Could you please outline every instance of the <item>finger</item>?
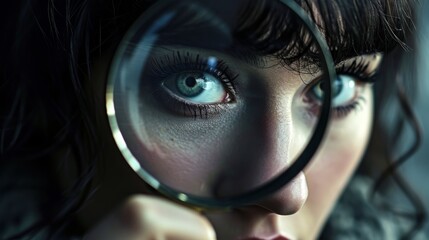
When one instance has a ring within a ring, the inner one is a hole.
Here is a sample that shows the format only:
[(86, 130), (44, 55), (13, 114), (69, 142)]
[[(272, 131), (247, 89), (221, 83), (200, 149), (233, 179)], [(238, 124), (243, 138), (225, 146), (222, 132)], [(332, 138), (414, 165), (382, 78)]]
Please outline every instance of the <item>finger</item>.
[(215, 233), (212, 226), (206, 218), (194, 211), (166, 200), (156, 197), (139, 195), (130, 198), (120, 209), (105, 220), (87, 235), (85, 239), (90, 240), (100, 239), (113, 240), (133, 240), (160, 239), (167, 240), (171, 239), (180, 240), (215, 240)]

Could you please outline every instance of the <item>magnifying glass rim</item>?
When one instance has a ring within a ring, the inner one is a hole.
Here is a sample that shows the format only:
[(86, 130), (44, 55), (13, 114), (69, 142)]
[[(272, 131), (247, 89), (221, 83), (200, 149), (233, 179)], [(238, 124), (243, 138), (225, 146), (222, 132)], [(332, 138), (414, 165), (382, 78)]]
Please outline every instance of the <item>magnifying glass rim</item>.
[[(172, 16), (173, 10), (170, 8), (166, 13), (164, 7), (174, 4), (184, 4), (183, 0), (179, 2), (171, 1), (162, 1), (154, 6), (137, 20), (123, 38), (114, 56), (109, 74), (106, 90), (106, 109), (111, 130), (116, 143), (123, 156), (132, 169), (148, 184), (157, 191), (171, 199), (196, 208), (231, 208), (246, 205), (256, 201), (275, 192), (289, 182), (301, 172), (311, 159), (317, 150), (325, 134), (329, 119), (331, 107), (332, 89), (332, 83), (336, 78), (335, 66), (330, 52), (328, 47), (315, 23), (311, 19), (308, 15), (298, 4), (291, 0), (279, 0), (284, 4), (298, 17), (302, 20), (319, 47), (324, 60), (321, 65), (330, 80), (326, 82), (325, 94), (319, 119), (313, 134), (310, 140), (304, 150), (292, 165), (277, 177), (262, 185), (248, 192), (229, 198), (216, 199), (198, 196), (176, 190), (160, 182), (148, 172), (142, 168), (139, 162), (128, 148), (117, 123), (114, 101), (114, 85), (121, 60), (120, 56), (124, 55), (125, 47), (122, 43), (126, 41), (136, 34), (137, 30), (142, 24), (156, 15), (156, 17), (165, 16)], [(159, 14), (160, 11), (165, 11), (164, 15)]]

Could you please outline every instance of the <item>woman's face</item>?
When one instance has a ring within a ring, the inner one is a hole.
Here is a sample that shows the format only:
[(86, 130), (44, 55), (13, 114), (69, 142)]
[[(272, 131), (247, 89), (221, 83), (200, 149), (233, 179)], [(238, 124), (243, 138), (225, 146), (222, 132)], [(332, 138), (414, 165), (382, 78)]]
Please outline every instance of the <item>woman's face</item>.
[[(359, 78), (351, 75), (356, 87), (351, 89), (354, 100), (344, 102), (344, 107), (356, 100), (360, 103), (355, 108), (342, 112), (331, 118), (331, 124), (321, 148), (313, 158), (309, 166), (291, 182), (275, 194), (255, 203), (251, 206), (223, 213), (212, 213), (206, 214), (213, 224), (220, 239), (239, 239), (253, 236), (257, 239), (273, 239), (277, 234), (288, 239), (315, 239), (320, 231), (333, 206), (353, 172), (365, 149), (371, 129), (372, 117), (372, 85), (360, 82)], [(288, 129), (293, 126), (292, 137), (303, 133), (305, 125), (284, 122), (284, 115), (292, 115), (296, 112), (288, 101), (301, 91), (304, 86), (301, 79), (283, 67), (279, 66), (272, 68), (260, 70), (272, 94), (272, 103), (267, 111), (270, 115), (268, 124), (259, 126), (260, 128), (266, 127), (266, 133), (271, 135), (269, 144), (276, 146), (260, 160), (269, 164), (287, 159), (287, 151), (294, 151), (290, 145), (286, 144), (282, 135), (291, 135)], [(373, 71), (380, 61), (379, 57), (365, 56), (369, 59), (368, 71)], [(307, 76), (310, 81), (315, 79), (311, 76)], [(302, 107), (299, 103), (297, 106)]]
[[(372, 88), (370, 84), (366, 84), (353, 73), (339, 73), (339, 78), (351, 77), (350, 82), (343, 82), (354, 86), (349, 88), (343, 87), (334, 100), (334, 104), (338, 104), (331, 118), (331, 124), (321, 149), (313, 158), (311, 164), (291, 182), (275, 194), (255, 203), (251, 206), (238, 209), (228, 212), (206, 214), (213, 224), (220, 239), (238, 239), (251, 236), (264, 239), (278, 235), (291, 239), (315, 239), (337, 198), (352, 174), (366, 147), (371, 128), (372, 116)], [(313, 109), (306, 100), (311, 91), (308, 87), (316, 88), (317, 85), (307, 85), (302, 82), (317, 81), (317, 77), (311, 74), (297, 74), (279, 65), (263, 69), (255, 69), (256, 74), (261, 76), (270, 95), (266, 109), (263, 123), (255, 126), (256, 130), (248, 135), (261, 141), (260, 146), (270, 146), (258, 160), (264, 163), (258, 166), (260, 171), (266, 171), (262, 176), (272, 176), (278, 172), (278, 168), (270, 166), (281, 166), (297, 153), (302, 150), (302, 145), (294, 143), (294, 139), (307, 134), (309, 122), (301, 118), (311, 116), (302, 113)], [(222, 189), (232, 192), (246, 182), (255, 182), (251, 175), (240, 172), (241, 181), (230, 180)], [(380, 60), (380, 55), (369, 55), (357, 58), (363, 60), (368, 66), (364, 75), (372, 75)], [(215, 152), (219, 144), (203, 144), (204, 150)], [(197, 181), (205, 181), (200, 176), (196, 175)], [(356, 59), (352, 59), (343, 64), (350, 64)], [(235, 123), (231, 122), (224, 125), (232, 125)], [(258, 136), (260, 132), (264, 137)], [(307, 97), (297, 97), (303, 95)], [(237, 151), (247, 151), (242, 149)]]
[[(186, 192), (211, 197), (229, 196), (240, 193), (259, 185), (278, 174), (293, 162), (304, 148), (316, 124), (323, 95), (323, 88), (320, 70), (299, 71), (293, 66), (286, 66), (277, 59), (269, 56), (259, 56), (252, 61), (246, 61), (233, 55), (207, 50), (169, 46), (152, 49), (152, 56), (147, 68), (142, 70), (143, 78), (137, 95), (138, 103), (131, 108), (129, 117), (118, 119), (119, 125), (129, 129), (127, 143), (138, 159), (146, 159), (142, 166), (167, 185)], [(289, 239), (312, 239), (316, 238), (339, 195), (352, 174), (365, 149), (371, 129), (372, 113), (372, 87), (367, 81), (375, 73), (381, 58), (380, 53), (349, 57), (337, 64), (338, 77), (334, 83), (333, 106), (329, 128), (321, 147), (308, 166), (288, 184), (275, 193), (247, 206), (226, 211), (204, 213), (213, 224), (219, 239), (272, 239), (279, 236)], [(114, 187), (109, 189), (110, 196), (115, 191)]]
[[(228, 196), (242, 192), (261, 183), (277, 174), (302, 151), (316, 118), (320, 102), (315, 95), (320, 87), (317, 73), (299, 73), (287, 68), (270, 58), (264, 59), (265, 67), (257, 67), (220, 54), (216, 54), (232, 71), (236, 71), (233, 88), (217, 79), (216, 75), (192, 68), (170, 73), (156, 82), (156, 86), (144, 85), (140, 99), (138, 123), (141, 130), (139, 152), (147, 161), (142, 165), (164, 183), (180, 190), (206, 196)], [(335, 202), (354, 170), (365, 149), (371, 128), (372, 110), (372, 86), (357, 76), (372, 76), (381, 58), (379, 54), (354, 57), (339, 64), (337, 84), (343, 85), (334, 95), (334, 107), (328, 132), (320, 150), (313, 158), (310, 165), (291, 182), (276, 193), (248, 206), (224, 212), (206, 213), (216, 230), (219, 239), (238, 239), (252, 236), (264, 239), (278, 235), (293, 239), (312, 239), (316, 237)], [(252, 91), (253, 83), (262, 89), (266, 97), (253, 99)], [(198, 89), (198, 81), (210, 80), (214, 87)], [(366, 67), (360, 72), (347, 71), (356, 62)], [(211, 56), (215, 54), (199, 51), (200, 57)], [(184, 111), (182, 105), (184, 101), (189, 105)], [(193, 109), (207, 107), (200, 113)], [(199, 102), (214, 102), (206, 106)], [(216, 111), (212, 111), (209, 107), (216, 107)], [(191, 90), (198, 93), (187, 94)]]

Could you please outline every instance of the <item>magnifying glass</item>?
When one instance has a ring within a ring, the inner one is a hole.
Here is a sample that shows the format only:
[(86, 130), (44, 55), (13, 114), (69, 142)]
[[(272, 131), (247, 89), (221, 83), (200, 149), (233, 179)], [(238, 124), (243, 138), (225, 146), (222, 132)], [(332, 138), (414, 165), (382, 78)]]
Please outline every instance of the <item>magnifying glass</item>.
[[(277, 191), (293, 179), (311, 160), (322, 140), (328, 124), (332, 98), (331, 88), (336, 78), (334, 64), (328, 48), (320, 32), (304, 10), (293, 1), (266, 2), (266, 4), (279, 4), (283, 15), (276, 24), (284, 32), (273, 43), (271, 34), (277, 29), (269, 29), (269, 24), (260, 23), (258, 28), (252, 28), (256, 21), (270, 21), (269, 17), (256, 10), (249, 1), (230, 1), (224, 4), (220, 0), (216, 5), (199, 1), (159, 1), (141, 16), (126, 33), (115, 54), (110, 71), (106, 93), (106, 105), (110, 126), (116, 143), (124, 158), (135, 172), (151, 187), (173, 200), (199, 208), (228, 208), (246, 205), (259, 200)], [(272, 111), (272, 90), (258, 69), (270, 69), (269, 61), (258, 61), (269, 55), (273, 59), (281, 60), (294, 78), (301, 76), (300, 69), (310, 69), (309, 64), (318, 70), (313, 73), (324, 83), (314, 93), (320, 103), (315, 112), (304, 105), (302, 95), (296, 94), (284, 100), (290, 108), (279, 118), (286, 123), (285, 136), (275, 136), (276, 146), (286, 150), (274, 161), (266, 161), (273, 149), (273, 137), (266, 123)], [(298, 106), (309, 111), (294, 111)], [(253, 14), (261, 14), (259, 18), (252, 19)], [(276, 55), (281, 51), (281, 59)]]

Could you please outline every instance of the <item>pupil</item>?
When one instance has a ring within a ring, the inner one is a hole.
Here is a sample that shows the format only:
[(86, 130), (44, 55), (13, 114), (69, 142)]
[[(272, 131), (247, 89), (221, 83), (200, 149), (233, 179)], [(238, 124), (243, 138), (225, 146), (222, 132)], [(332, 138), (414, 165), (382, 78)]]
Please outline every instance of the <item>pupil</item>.
[(185, 83), (188, 86), (186, 87), (192, 88), (196, 86), (197, 82), (195, 78), (195, 77), (190, 76), (186, 78)]
[[(338, 77), (333, 83), (333, 90), (332, 94), (334, 98), (336, 96), (342, 91), (343, 85), (343, 83), (340, 77)], [(326, 91), (327, 85), (324, 81), (320, 83), (320, 90), (324, 93)]]

